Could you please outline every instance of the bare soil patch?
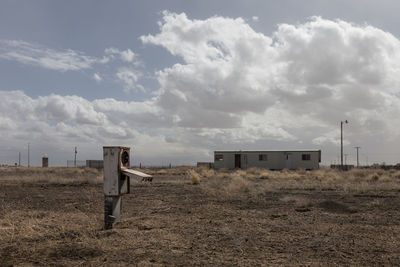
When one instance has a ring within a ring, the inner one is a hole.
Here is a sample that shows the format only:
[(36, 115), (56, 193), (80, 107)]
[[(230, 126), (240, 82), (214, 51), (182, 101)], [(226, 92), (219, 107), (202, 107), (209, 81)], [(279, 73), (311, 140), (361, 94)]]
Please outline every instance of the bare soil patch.
[(103, 231), (103, 194), (100, 171), (86, 170), (78, 172), (51, 169), (47, 171), (33, 170), (34, 178), (29, 170), (0, 170), (0, 266), (44, 266), (48, 265), (65, 266), (116, 266), (137, 265), (141, 266), (202, 265), (227, 266), (314, 265), (385, 265), (400, 266), (400, 183), (398, 173), (381, 172), (371, 178), (375, 173), (349, 172), (344, 174), (328, 171), (270, 172), (251, 170), (238, 172), (195, 170), (199, 177), (193, 178), (191, 172), (187, 173), (187, 169), (153, 170), (154, 178), (152, 183), (131, 183), (131, 194), (124, 196), (122, 202), (122, 221), (112, 230)]

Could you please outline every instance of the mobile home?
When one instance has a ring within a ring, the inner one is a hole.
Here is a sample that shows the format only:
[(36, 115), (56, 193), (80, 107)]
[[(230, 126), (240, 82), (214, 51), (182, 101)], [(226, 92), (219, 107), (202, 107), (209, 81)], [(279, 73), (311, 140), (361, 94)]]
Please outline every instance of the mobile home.
[(238, 168), (242, 169), (254, 167), (257, 168), (264, 168), (273, 170), (292, 169), (304, 169), (311, 170), (318, 169), (321, 161), (321, 150), (281, 150), (277, 151), (214, 151), (214, 168), (219, 169), (223, 168), (230, 169)]

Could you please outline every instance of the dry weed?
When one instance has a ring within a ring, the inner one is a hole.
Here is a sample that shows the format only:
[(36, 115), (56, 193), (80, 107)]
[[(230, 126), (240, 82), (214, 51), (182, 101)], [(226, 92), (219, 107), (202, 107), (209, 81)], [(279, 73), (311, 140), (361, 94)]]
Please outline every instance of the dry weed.
[(328, 173), (326, 171), (322, 170), (316, 170), (312, 172), (305, 172), (304, 175), (310, 175), (315, 179), (319, 181), (322, 181), (327, 179), (327, 175)]
[(385, 183), (392, 182), (392, 178), (388, 175), (384, 175), (380, 177), (379, 180), (381, 182)]
[(192, 183), (193, 184), (199, 184), (201, 181), (200, 175), (194, 170), (188, 170), (187, 172), (187, 176), (188, 176)]
[(397, 172), (392, 173), (392, 177), (395, 179), (400, 180), (400, 171), (395, 171)]
[(230, 194), (235, 194), (243, 192), (247, 192), (249, 191), (250, 183), (244, 179), (240, 175), (236, 174), (235, 174), (233, 175), (232, 176), (232, 180), (228, 186), (227, 188), (227, 192)]
[(379, 174), (376, 172), (371, 174), (367, 177), (367, 181), (374, 182), (378, 181), (379, 180), (380, 174)]
[(274, 178), (274, 176), (272, 172), (270, 171), (265, 171), (261, 173), (260, 174), (259, 178), (262, 179), (270, 179)]
[(202, 177), (207, 178), (211, 178), (215, 176), (215, 171), (216, 170), (203, 167), (199, 167), (201, 168), (197, 168), (197, 170), (196, 170), (199, 174)]

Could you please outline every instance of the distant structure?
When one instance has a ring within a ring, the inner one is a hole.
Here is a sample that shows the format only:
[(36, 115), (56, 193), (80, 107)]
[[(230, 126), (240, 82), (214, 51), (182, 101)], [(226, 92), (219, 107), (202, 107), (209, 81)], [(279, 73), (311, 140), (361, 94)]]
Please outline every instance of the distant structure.
[(71, 167), (82, 168), (86, 167), (86, 161), (84, 160), (67, 160), (67, 167)]
[(330, 165), (330, 168), (335, 169), (337, 169), (346, 171), (350, 170), (354, 168), (354, 165), (350, 165), (346, 164), (342, 166), (343, 165), (339, 165), (334, 164)]
[(210, 169), (214, 168), (214, 163), (210, 162), (197, 162), (197, 167), (201, 167)]
[(233, 169), (237, 168), (241, 169), (252, 168), (264, 168), (272, 170), (293, 169), (302, 169), (311, 170), (318, 169), (321, 161), (321, 150), (272, 150), (268, 151), (214, 151), (214, 168), (219, 169), (224, 168), (229, 169)]
[(102, 160), (86, 160), (86, 167), (90, 168), (103, 169), (104, 167), (104, 161)]
[(42, 167), (44, 168), (48, 167), (48, 161), (49, 163), (48, 158), (48, 157), (45, 153), (42, 158)]

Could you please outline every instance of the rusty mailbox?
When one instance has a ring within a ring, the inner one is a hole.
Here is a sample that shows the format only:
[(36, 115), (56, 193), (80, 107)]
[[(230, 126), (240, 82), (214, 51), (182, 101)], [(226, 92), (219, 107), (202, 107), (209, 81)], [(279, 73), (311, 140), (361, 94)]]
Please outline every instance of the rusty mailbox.
[(112, 146), (103, 146), (104, 172), (104, 194), (105, 198), (104, 215), (105, 229), (111, 229), (115, 223), (120, 221), (122, 195), (130, 193), (130, 178), (134, 178), (140, 181), (152, 181), (152, 176), (135, 170), (130, 169), (130, 147)]

